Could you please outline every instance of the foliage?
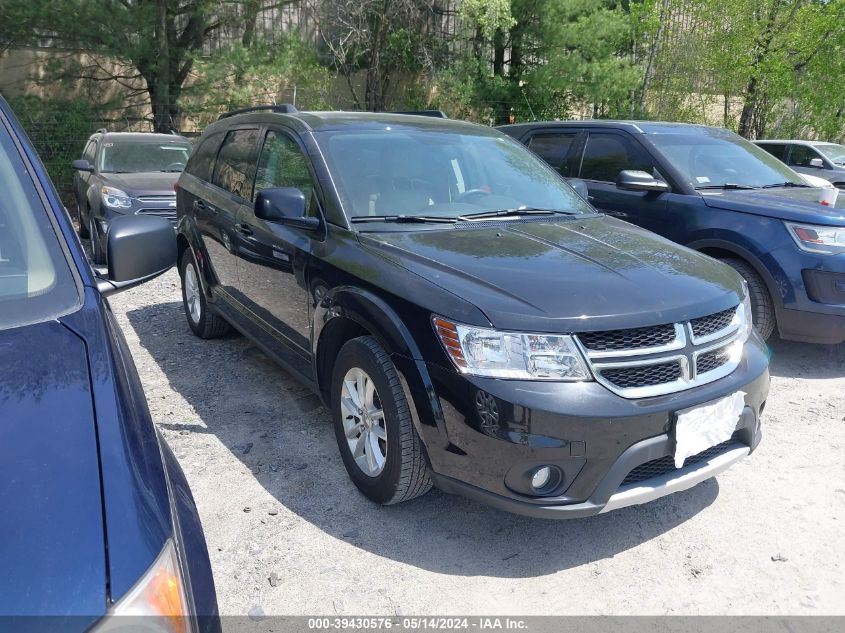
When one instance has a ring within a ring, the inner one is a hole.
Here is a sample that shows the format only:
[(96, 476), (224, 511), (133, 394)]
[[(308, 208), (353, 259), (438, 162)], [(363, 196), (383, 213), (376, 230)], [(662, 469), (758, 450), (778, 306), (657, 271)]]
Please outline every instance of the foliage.
[(9, 103), (27, 134), (32, 141), (56, 188), (66, 198), (72, 187), (73, 171), (71, 167), (72, 161), (80, 157), (85, 143), (95, 130), (101, 115), (96, 106), (87, 100), (45, 99), (35, 96), (17, 96), (9, 99)]
[(304, 44), (297, 33), (272, 39), (255, 38), (248, 47), (239, 42), (220, 49), (195, 63), (193, 79), (185, 88), (181, 106), (199, 129), (215, 120), (221, 111), (258, 104), (292, 102), (305, 109), (324, 109), (329, 107), (329, 86), (331, 78), (328, 70), (319, 64), (313, 49)]

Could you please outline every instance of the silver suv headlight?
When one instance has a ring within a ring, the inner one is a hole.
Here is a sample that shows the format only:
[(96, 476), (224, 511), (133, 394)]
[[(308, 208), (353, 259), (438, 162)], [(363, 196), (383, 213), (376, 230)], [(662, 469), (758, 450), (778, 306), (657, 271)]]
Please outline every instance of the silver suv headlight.
[(101, 197), (104, 204), (110, 208), (115, 209), (129, 209), (132, 205), (131, 198), (123, 191), (112, 187), (104, 186), (101, 189)]
[(128, 592), (112, 607), (99, 625), (94, 629), (94, 633), (108, 633), (131, 630), (140, 633), (190, 633), (193, 628), (189, 616), (185, 591), (177, 553), (172, 540), (168, 540), (163, 550), (153, 564)]
[(749, 338), (753, 329), (753, 317), (750, 296), (750, 291), (748, 286), (743, 278), (742, 283), (744, 291), (743, 301), (738, 308), (736, 313), (736, 317), (739, 321), (740, 333), (740, 338), (743, 343)]
[(580, 381), (591, 380), (591, 375), (581, 354), (571, 336), (533, 333), (502, 332), (492, 329), (458, 324), (434, 315), (431, 322), (444, 348), (457, 370), (462, 373), (479, 376), (513, 379), (563, 381)]

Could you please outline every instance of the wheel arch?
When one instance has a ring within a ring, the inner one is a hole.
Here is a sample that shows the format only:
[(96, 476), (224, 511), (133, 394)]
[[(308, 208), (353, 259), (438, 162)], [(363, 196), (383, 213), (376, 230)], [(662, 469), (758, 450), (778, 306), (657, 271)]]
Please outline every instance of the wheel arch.
[(341, 348), (346, 342), (359, 336), (372, 336), (390, 356), (400, 375), (417, 431), (425, 444), (432, 440), (432, 434), (445, 434), (445, 423), (442, 410), (435, 392), (432, 380), (419, 348), (410, 331), (394, 308), (373, 292), (357, 287), (344, 286), (331, 289), (321, 300), (315, 308), (313, 342), (314, 374), (320, 397), (327, 406), (331, 406), (330, 386), (334, 359)]
[(719, 239), (702, 239), (685, 245), (689, 248), (718, 259), (733, 258), (743, 260), (751, 266), (763, 280), (778, 311), (782, 308), (782, 297), (775, 280), (768, 268), (761, 262), (759, 258), (750, 251), (732, 242)]

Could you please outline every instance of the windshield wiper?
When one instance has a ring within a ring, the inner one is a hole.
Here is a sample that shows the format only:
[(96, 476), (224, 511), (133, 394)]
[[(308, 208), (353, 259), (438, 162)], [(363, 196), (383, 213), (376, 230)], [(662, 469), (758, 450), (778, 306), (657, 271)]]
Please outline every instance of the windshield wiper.
[(448, 223), (453, 224), (457, 222), (457, 218), (419, 215), (374, 215), (372, 216), (359, 216), (350, 218), (352, 223), (379, 222), (406, 223)]
[(711, 185), (699, 186), (694, 189), (699, 190), (712, 190), (716, 189), (733, 190), (750, 190), (756, 188), (752, 186), (738, 184), (734, 183), (726, 183), (719, 185)]
[(458, 220), (469, 220), (513, 216), (555, 215), (561, 213), (572, 214), (572, 212), (549, 209), (533, 208), (514, 208), (512, 209), (504, 209), (467, 214), (458, 216)]
[(775, 183), (759, 186), (760, 189), (778, 188), (797, 187), (802, 187), (800, 188), (810, 187), (810, 185), (792, 182), (788, 181), (788, 182)]

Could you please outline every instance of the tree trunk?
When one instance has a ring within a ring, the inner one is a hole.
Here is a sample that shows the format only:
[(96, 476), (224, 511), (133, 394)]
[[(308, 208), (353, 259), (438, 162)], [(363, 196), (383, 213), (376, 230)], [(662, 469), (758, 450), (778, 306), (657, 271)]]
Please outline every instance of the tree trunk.
[[(493, 40), (493, 75), (504, 79), (505, 72), (506, 37), (503, 30), (499, 28), (495, 32)], [(511, 102), (502, 92), (502, 100), (493, 104), (494, 119), (496, 124), (506, 124), (510, 122)]]
[(668, 9), (669, 0), (662, 0), (660, 9), (658, 29), (649, 51), (648, 57), (638, 104), (640, 112), (644, 111), (649, 89), (654, 73), (654, 63), (657, 56), (664, 32)]
[(738, 134), (746, 138), (750, 138), (752, 131), (756, 108), (757, 98), (757, 79), (753, 75), (749, 80), (746, 87), (744, 101), (738, 128)]

